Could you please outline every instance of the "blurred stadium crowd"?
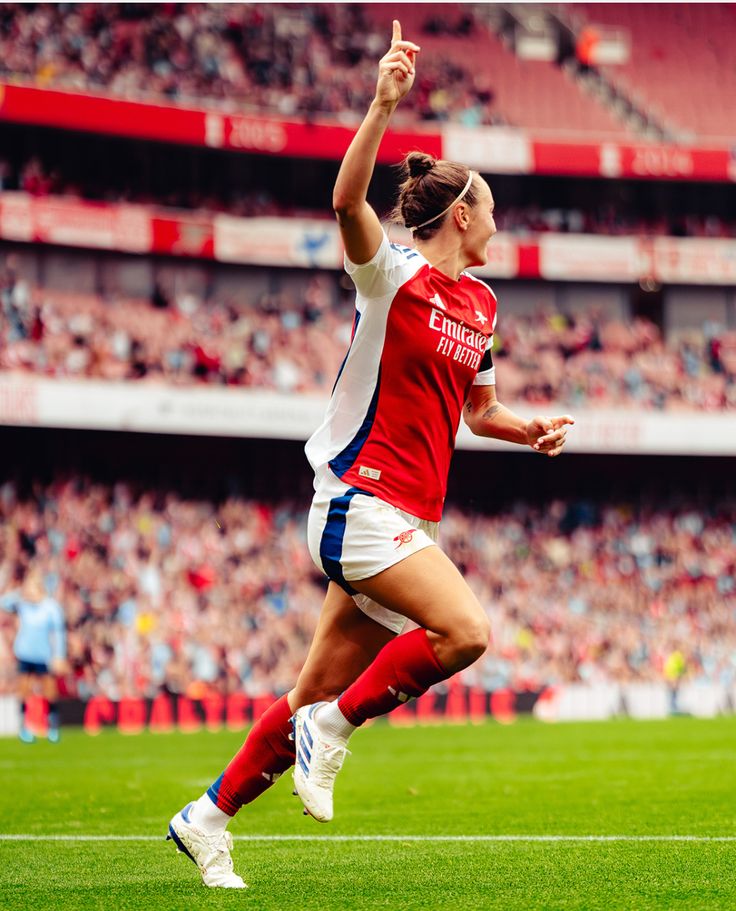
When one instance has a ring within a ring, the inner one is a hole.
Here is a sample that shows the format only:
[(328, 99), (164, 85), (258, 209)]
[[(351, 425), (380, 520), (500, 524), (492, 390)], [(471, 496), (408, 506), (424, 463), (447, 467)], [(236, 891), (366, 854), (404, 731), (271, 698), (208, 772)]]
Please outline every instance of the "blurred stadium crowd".
[[(416, 87), (398, 114), (399, 122), (452, 121), (471, 126), (502, 123), (545, 129), (567, 128), (622, 136), (654, 126), (683, 138), (724, 136), (736, 79), (729, 62), (736, 19), (730, 4), (537, 4), (528, 16), (516, 9), (514, 25), (496, 4), (405, 5), (400, 14), (406, 30), (430, 52), (443, 48), (442, 60), (430, 53), (422, 66)], [(0, 76), (35, 81), (39, 86), (105, 92), (128, 98), (161, 98), (195, 106), (202, 102), (238, 110), (304, 118), (330, 116), (352, 122), (371, 100), (375, 60), (383, 54), (392, 11), (378, 4), (0, 4)], [(589, 74), (590, 41), (586, 53), (574, 39), (623, 29), (631, 41), (632, 55), (617, 67), (601, 66), (584, 92), (574, 82), (579, 65)], [(511, 50), (519, 28), (557, 45), (557, 60), (524, 58)], [(638, 119), (625, 119), (616, 102), (637, 108)], [(489, 57), (496, 63), (493, 79), (486, 75)], [(556, 63), (570, 63), (565, 74)]]
[[(352, 310), (340, 303), (336, 276), (327, 273), (313, 273), (299, 299), (292, 293), (264, 293), (247, 306), (224, 300), (206, 300), (189, 291), (170, 298), (157, 288), (152, 300), (103, 299), (99, 296), (32, 287), (16, 273), (11, 255), (0, 267), (0, 369), (56, 377), (91, 377), (112, 380), (156, 380), (176, 384), (204, 383), (273, 389), (285, 392), (329, 392), (351, 337)], [(639, 317), (628, 324), (594, 312), (573, 314), (547, 312), (525, 317), (501, 311), (494, 350), (500, 395), (507, 401), (523, 401), (540, 405), (552, 401), (566, 402), (568, 407), (633, 407), (646, 409), (711, 411), (736, 408), (736, 332), (706, 323), (701, 329), (682, 330), (666, 340), (655, 323)]]
[[(32, 567), (42, 573), (48, 591), (62, 604), (67, 622), (70, 669), (62, 684), (67, 695), (153, 695), (162, 690), (200, 698), (210, 692), (282, 693), (291, 686), (305, 654), (324, 594), (324, 579), (311, 563), (305, 543), (305, 510), (288, 502), (270, 504), (232, 497), (221, 502), (185, 499), (175, 492), (120, 483), (110, 486), (75, 476), (23, 492), (10, 481), (0, 486), (0, 579), (3, 590), (13, 589)], [(450, 508), (443, 521), (441, 542), (469, 581), (492, 620), (494, 646), (466, 678), (491, 690), (509, 686), (521, 691), (561, 682), (688, 680), (736, 684), (736, 557), (736, 503), (726, 500), (711, 508), (674, 502), (636, 511), (626, 503), (597, 506), (589, 502), (557, 500), (544, 510), (520, 503), (499, 514), (485, 516)], [(0, 692), (11, 686), (13, 619), (0, 615)]]
[[(297, 676), (316, 622), (326, 583), (309, 559), (305, 541), (306, 501), (194, 498), (157, 485), (154, 465), (142, 484), (93, 482), (78, 468), (52, 482), (0, 482), (0, 592), (14, 590), (35, 569), (63, 608), (68, 628), (69, 670), (61, 682), (64, 696), (129, 695), (285, 692)], [(560, 682), (699, 681), (736, 685), (736, 502), (727, 495), (689, 502), (671, 496), (644, 507), (640, 501), (554, 499), (543, 509), (525, 501), (483, 515), (451, 506), (446, 512), (440, 541), (468, 579), (493, 621), (494, 645), (465, 678), (486, 688), (537, 689)], [(355, 124), (369, 104), (394, 9), (384, 4), (61, 4), (0, 4), (0, 80), (245, 113)], [(594, 140), (671, 137), (719, 142), (732, 127), (736, 74), (731, 62), (736, 13), (730, 4), (537, 5), (537, 22), (558, 16), (576, 26), (595, 20), (626, 31), (633, 45), (628, 63), (593, 71), (572, 59), (522, 59), (494, 4), (445, 5), (440, 14), (421, 4), (401, 6), (406, 37), (417, 37), (425, 50), (416, 86), (397, 112), (393, 125), (420, 131), (422, 124), (503, 125)], [(10, 246), (0, 256), (0, 371), (34, 376), (218, 385), (327, 395), (349, 342), (354, 312), (345, 286), (335, 273), (312, 271), (283, 291), (275, 269), (271, 291), (242, 268), (237, 296), (194, 289), (185, 282), (151, 286), (136, 299), (105, 286), (104, 254), (87, 255), (101, 282), (62, 288), (44, 276), (55, 253), (41, 254), (31, 282)], [(611, 407), (688, 413), (736, 409), (736, 336), (732, 295), (728, 319), (673, 329), (655, 310), (627, 321), (602, 309), (543, 309), (530, 316), (501, 307), (494, 351), (501, 400), (537, 406), (564, 401), (565, 409)], [(0, 190), (223, 212), (243, 217), (308, 215), (327, 218), (333, 163), (272, 158), (150, 143), (2, 123), (0, 127)], [(541, 232), (734, 238), (736, 223), (726, 185), (659, 181), (581, 181), (499, 175), (498, 228), (516, 235)], [(13, 691), (13, 617), (0, 611), (0, 693)], [(651, 119), (645, 123), (621, 116), (630, 101)], [(57, 255), (56, 270), (73, 273), (75, 260)], [(389, 175), (377, 172), (378, 194), (387, 198)]]
[[(193, 105), (206, 100), (223, 102), (238, 110), (276, 113), (285, 116), (344, 115), (351, 121), (371, 102), (376, 61), (385, 52), (386, 34), (371, 22), (360, 4), (285, 5), (281, 4), (159, 4), (154, 11), (144, 4), (34, 4), (26, 8), (7, 3), (0, 6), (0, 75), (25, 76), (44, 86), (78, 90), (101, 90), (128, 98), (162, 97)], [(486, 83), (455, 63), (435, 61), (424, 66), (416, 87), (400, 116), (413, 121), (455, 119), (470, 126), (498, 122), (492, 108), (493, 94)], [(477, 28), (473, 14), (459, 11), (451, 27), (455, 34), (468, 36)]]
[[(469, 126), (503, 123), (545, 129), (565, 128), (621, 136), (653, 126), (682, 137), (724, 137), (736, 79), (729, 62), (736, 19), (730, 4), (537, 4), (528, 16), (517, 9), (515, 27), (498, 4), (445, 5), (433, 10), (429, 4), (405, 4), (400, 14), (406, 30), (430, 52), (443, 47), (442, 60), (430, 53), (421, 68), (417, 85), (398, 115), (399, 122), (452, 121)], [(105, 92), (129, 98), (161, 98), (191, 105), (206, 102), (234, 109), (308, 118), (317, 115), (353, 121), (371, 100), (375, 60), (383, 54), (392, 11), (378, 4), (0, 4), (0, 76), (32, 80), (41, 86)], [(633, 45), (629, 60), (617, 67), (602, 66), (584, 93), (574, 83), (578, 65), (588, 72), (590, 45), (584, 55), (572, 36), (624, 29)], [(558, 44), (558, 60), (524, 58), (511, 50), (520, 26), (537, 38)], [(638, 108), (639, 119), (625, 121), (614, 101), (619, 97)], [(496, 74), (490, 79), (483, 64), (490, 58), (496, 63)], [(555, 64), (571, 63), (566, 74)]]

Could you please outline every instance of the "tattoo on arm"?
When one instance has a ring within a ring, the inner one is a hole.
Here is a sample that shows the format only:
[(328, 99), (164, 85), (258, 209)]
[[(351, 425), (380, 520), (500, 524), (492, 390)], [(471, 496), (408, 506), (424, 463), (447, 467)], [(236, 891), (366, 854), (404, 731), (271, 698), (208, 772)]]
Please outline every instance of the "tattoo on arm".
[(473, 409), (472, 402), (468, 401), (465, 406), (465, 408), (468, 413), (472, 413)]
[(492, 420), (501, 409), (501, 405), (497, 403), (490, 407), (484, 412), (482, 416), (484, 420)]

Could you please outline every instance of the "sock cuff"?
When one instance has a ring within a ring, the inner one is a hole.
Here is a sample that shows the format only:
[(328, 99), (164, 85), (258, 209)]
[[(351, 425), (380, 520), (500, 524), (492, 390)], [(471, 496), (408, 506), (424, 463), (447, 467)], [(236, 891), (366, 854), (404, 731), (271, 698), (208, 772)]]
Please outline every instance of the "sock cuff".
[(216, 807), (224, 812), (231, 817), (235, 815), (240, 807), (237, 795), (224, 779), (224, 773), (222, 773), (216, 781), (207, 789), (206, 793), (208, 797)]

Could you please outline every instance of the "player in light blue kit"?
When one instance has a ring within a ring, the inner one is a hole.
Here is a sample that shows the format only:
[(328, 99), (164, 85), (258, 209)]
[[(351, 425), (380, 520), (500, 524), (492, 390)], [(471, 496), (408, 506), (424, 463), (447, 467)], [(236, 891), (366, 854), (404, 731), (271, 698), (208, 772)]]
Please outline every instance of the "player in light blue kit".
[(66, 665), (66, 639), (64, 615), (61, 605), (54, 599), (47, 595), (38, 572), (29, 572), (21, 589), (9, 592), (0, 598), (0, 608), (18, 615), (18, 626), (14, 644), (14, 653), (18, 661), (18, 693), (20, 704), (20, 739), (28, 743), (33, 742), (34, 736), (25, 723), (26, 701), (35, 689), (35, 684), (40, 682), (41, 692), (49, 704), (48, 737), (50, 742), (59, 742), (58, 690), (54, 673), (62, 673)]

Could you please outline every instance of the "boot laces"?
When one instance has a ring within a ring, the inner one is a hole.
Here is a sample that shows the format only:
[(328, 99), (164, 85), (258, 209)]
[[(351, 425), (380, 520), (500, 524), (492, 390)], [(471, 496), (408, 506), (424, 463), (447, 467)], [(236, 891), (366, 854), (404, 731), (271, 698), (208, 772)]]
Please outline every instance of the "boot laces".
[(332, 787), (334, 779), (341, 768), (346, 757), (350, 752), (346, 747), (339, 745), (328, 745), (323, 747), (319, 761), (313, 765), (311, 776), (316, 784), (323, 787)]

